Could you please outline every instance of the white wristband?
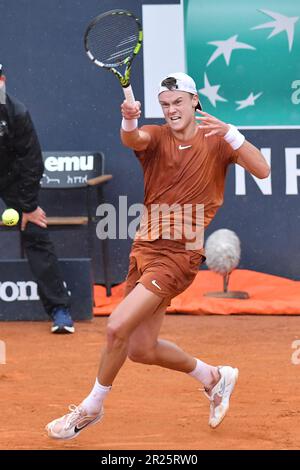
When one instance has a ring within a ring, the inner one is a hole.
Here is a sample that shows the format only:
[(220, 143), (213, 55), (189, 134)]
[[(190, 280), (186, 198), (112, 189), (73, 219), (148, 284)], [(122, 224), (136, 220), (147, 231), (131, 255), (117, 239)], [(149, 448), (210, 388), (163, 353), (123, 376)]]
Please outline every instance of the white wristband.
[(124, 118), (123, 117), (121, 126), (124, 131), (129, 132), (134, 131), (138, 126), (138, 121), (137, 119), (133, 119), (129, 120)]
[(230, 124), (229, 125), (230, 129), (229, 130), (224, 137), (225, 141), (229, 143), (234, 150), (236, 150), (241, 147), (245, 140), (245, 136), (241, 133), (239, 131), (236, 127)]

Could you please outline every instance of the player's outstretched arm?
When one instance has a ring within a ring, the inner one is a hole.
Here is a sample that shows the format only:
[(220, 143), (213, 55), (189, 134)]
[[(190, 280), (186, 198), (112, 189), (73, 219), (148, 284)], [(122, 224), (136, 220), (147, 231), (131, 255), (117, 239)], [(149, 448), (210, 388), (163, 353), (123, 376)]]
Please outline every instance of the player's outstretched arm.
[(241, 147), (237, 150), (238, 156), (236, 163), (241, 166), (247, 171), (253, 175), (258, 178), (263, 179), (268, 177), (270, 173), (270, 168), (262, 153), (259, 150), (259, 149), (249, 142), (250, 141), (245, 140)]
[(198, 112), (202, 115), (195, 118), (202, 123), (198, 127), (208, 131), (204, 136), (208, 138), (214, 134), (223, 137), (237, 153), (238, 157), (236, 163), (245, 168), (248, 172), (261, 179), (268, 177), (270, 172), (270, 168), (261, 152), (252, 144), (246, 140), (244, 136), (240, 133), (236, 127), (226, 123), (207, 113), (202, 111)]
[(151, 138), (150, 134), (138, 128), (138, 119), (141, 114), (141, 103), (137, 101), (133, 104), (130, 104), (126, 101), (124, 101), (121, 106), (122, 119), (121, 132), (121, 138), (123, 145), (137, 151), (145, 150), (148, 146), (150, 142)]

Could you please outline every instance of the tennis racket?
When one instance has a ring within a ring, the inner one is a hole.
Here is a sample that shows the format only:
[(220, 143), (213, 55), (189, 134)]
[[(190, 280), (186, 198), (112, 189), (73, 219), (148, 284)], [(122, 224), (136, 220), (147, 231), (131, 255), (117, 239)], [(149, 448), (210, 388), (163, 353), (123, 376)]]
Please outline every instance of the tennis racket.
[[(106, 12), (93, 19), (87, 28), (84, 37), (84, 44), (86, 52), (91, 61), (98, 66), (110, 71), (117, 77), (123, 89), (126, 101), (132, 104), (135, 100), (130, 82), (131, 70), (133, 60), (139, 52), (141, 48), (143, 37), (142, 27), (140, 21), (129, 11), (116, 9)], [(125, 65), (125, 70), (123, 75), (117, 69)]]

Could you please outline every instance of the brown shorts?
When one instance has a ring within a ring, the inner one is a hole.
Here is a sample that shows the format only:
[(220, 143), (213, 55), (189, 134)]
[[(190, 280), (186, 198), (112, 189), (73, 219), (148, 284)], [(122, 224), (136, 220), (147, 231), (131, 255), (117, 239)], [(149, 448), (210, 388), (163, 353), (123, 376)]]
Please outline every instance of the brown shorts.
[(151, 242), (144, 241), (134, 242), (129, 259), (130, 260), (129, 269), (126, 281), (125, 292), (125, 297), (139, 282), (146, 288), (160, 297), (169, 300), (183, 292), (192, 282), (199, 270), (199, 266), (205, 259), (200, 253), (193, 251), (187, 251), (184, 246), (177, 242), (168, 240), (159, 239)]

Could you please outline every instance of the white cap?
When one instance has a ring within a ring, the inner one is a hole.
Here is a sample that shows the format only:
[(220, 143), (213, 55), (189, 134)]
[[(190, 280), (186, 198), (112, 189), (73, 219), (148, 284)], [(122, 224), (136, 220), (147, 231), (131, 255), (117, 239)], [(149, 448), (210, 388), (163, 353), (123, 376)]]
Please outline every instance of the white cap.
[[(185, 73), (181, 72), (171, 73), (162, 79), (159, 85), (158, 95), (165, 91), (182, 91), (190, 93), (194, 95), (198, 95), (198, 94), (195, 82), (192, 77), (191, 77)], [(201, 110), (202, 108), (201, 104), (199, 99), (199, 102), (196, 108)], [(162, 84), (166, 81), (168, 81), (171, 83), (167, 86)]]

